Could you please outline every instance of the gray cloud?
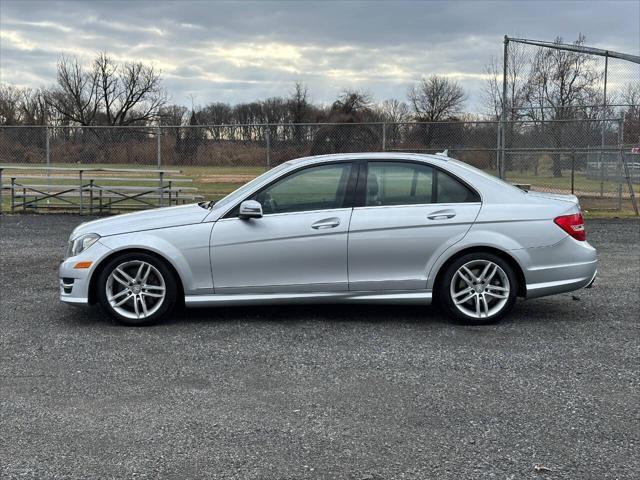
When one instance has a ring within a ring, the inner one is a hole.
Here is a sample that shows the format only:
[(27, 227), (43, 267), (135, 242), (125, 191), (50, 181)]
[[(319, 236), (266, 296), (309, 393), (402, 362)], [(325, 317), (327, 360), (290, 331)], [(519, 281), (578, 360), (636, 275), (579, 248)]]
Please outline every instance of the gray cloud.
[(286, 95), (297, 78), (307, 83), (315, 101), (330, 102), (341, 89), (351, 87), (367, 89), (379, 100), (392, 97), (405, 98), (407, 87), (422, 76), (437, 73), (455, 77), (469, 92), (469, 109), (479, 111), (483, 68), (492, 56), (501, 56), (503, 34), (550, 40), (560, 35), (569, 42), (584, 32), (590, 45), (639, 54), (640, 48), (640, 5), (634, 1), (600, 2), (557, 2), (539, 0), (535, 2), (474, 1), (458, 2), (223, 2), (115, 1), (107, 2), (51, 1), (47, 2), (0, 0), (0, 81), (30, 86), (48, 85), (54, 81), (56, 60), (61, 53), (90, 58), (97, 50), (106, 50), (118, 59), (151, 62), (163, 70), (166, 85), (176, 102), (186, 102), (189, 95), (195, 95), (198, 104), (213, 101), (245, 101), (272, 95)]

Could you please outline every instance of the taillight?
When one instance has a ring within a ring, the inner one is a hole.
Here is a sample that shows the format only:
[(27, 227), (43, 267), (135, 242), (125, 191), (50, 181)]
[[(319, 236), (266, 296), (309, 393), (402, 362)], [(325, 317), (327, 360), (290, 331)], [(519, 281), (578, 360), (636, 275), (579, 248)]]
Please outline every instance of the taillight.
[(554, 219), (554, 222), (561, 228), (571, 236), (577, 240), (582, 241), (586, 241), (586, 232), (583, 218), (580, 212), (576, 214), (566, 215), (560, 216)]

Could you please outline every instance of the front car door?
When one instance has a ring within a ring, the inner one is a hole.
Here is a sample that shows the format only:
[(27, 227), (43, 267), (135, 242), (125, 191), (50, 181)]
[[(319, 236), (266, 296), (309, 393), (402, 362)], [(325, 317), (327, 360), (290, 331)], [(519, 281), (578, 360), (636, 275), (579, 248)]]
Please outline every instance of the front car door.
[(211, 259), (215, 293), (250, 293), (347, 291), (348, 287), (347, 262), (347, 238), (352, 209), (353, 194), (355, 190), (356, 170), (351, 162), (339, 162), (328, 164), (307, 166), (281, 177), (247, 198), (262, 204), (263, 218), (241, 219), (237, 216), (238, 206), (214, 224), (210, 243)]
[(478, 215), (481, 204), (477, 193), (443, 170), (422, 162), (394, 161), (368, 161), (361, 172), (358, 182), (356, 203), (351, 220), (348, 251), (349, 267), (349, 289), (355, 291), (378, 290), (405, 290), (426, 289), (428, 265), (447, 248), (463, 238)]

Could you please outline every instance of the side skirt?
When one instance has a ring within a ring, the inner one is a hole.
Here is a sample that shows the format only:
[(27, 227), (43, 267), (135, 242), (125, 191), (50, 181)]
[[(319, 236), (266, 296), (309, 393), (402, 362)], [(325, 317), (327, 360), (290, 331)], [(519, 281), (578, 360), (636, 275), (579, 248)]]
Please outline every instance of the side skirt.
[(432, 300), (432, 292), (428, 290), (392, 291), (388, 292), (374, 291), (318, 292), (251, 294), (224, 294), (202, 295), (187, 295), (184, 302), (187, 307), (245, 305), (325, 303), (368, 303), (391, 304), (412, 304), (429, 305)]

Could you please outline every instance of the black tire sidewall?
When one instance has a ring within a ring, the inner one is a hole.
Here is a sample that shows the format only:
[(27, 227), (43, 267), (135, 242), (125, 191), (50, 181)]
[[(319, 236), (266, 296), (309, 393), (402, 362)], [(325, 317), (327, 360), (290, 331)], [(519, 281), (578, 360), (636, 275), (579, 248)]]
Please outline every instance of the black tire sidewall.
[[(475, 252), (463, 255), (456, 259), (451, 263), (447, 267), (437, 286), (437, 295), (440, 306), (452, 319), (460, 323), (475, 325), (491, 324), (500, 321), (512, 308), (516, 301), (518, 286), (518, 282), (516, 274), (512, 266), (501, 257), (491, 253), (485, 252)], [(487, 318), (477, 319), (466, 315), (456, 308), (450, 294), (450, 287), (453, 277), (458, 269), (463, 265), (474, 260), (488, 260), (498, 265), (506, 273), (510, 286), (509, 297), (504, 307), (497, 313)]]
[[(175, 275), (163, 260), (154, 255), (141, 252), (129, 252), (117, 256), (110, 260), (100, 271), (97, 283), (97, 295), (98, 303), (105, 312), (118, 323), (130, 326), (144, 326), (157, 323), (167, 318), (173, 311), (176, 303), (177, 295), (177, 286)], [(111, 306), (107, 300), (106, 293), (106, 283), (109, 276), (114, 269), (119, 265), (125, 262), (134, 260), (140, 260), (151, 264), (157, 269), (163, 277), (165, 284), (165, 297), (162, 305), (154, 314), (149, 317), (142, 320), (135, 320), (124, 317), (117, 313)]]

